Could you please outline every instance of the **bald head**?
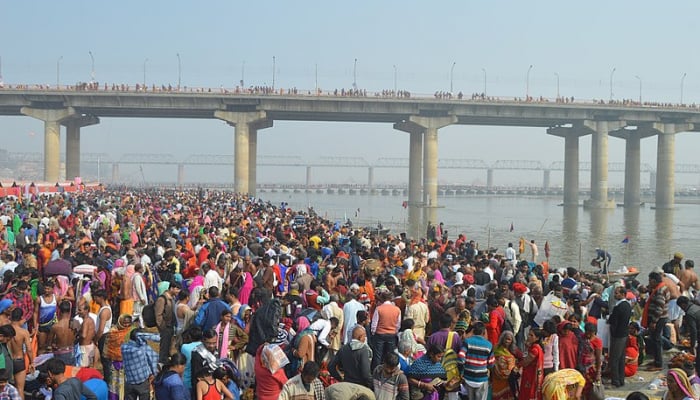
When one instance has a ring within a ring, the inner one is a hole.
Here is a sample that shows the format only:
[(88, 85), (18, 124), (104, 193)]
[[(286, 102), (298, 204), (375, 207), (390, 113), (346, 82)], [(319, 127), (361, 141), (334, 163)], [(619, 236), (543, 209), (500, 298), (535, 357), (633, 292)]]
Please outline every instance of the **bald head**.
[(363, 341), (366, 336), (366, 332), (364, 327), (360, 325), (358, 325), (353, 328), (352, 333), (352, 338), (358, 340)]

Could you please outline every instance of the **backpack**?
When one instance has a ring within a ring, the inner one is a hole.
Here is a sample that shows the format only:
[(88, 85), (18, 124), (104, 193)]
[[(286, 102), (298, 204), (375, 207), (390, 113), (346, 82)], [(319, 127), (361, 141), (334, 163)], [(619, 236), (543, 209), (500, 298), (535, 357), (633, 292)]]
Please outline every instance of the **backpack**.
[(453, 331), (448, 331), (448, 336), (443, 357), (442, 358), (441, 363), (446, 373), (447, 381), (445, 384), (445, 390), (449, 392), (455, 391), (460, 387), (461, 381), (461, 374), (459, 370), (457, 355), (452, 347), (453, 337)]
[(155, 308), (155, 304), (160, 297), (163, 297), (165, 301), (167, 307), (167, 299), (161, 294), (155, 301), (150, 303), (143, 307), (141, 316), (143, 320), (144, 326), (148, 328), (152, 328), (157, 326)]
[(512, 305), (513, 300), (509, 300), (509, 304), (508, 308), (510, 312), (509, 311), (508, 313), (504, 307), (505, 316), (503, 324), (502, 323), (501, 331), (509, 331), (515, 333), (513, 323), (508, 319), (513, 317), (508, 316), (513, 314)]

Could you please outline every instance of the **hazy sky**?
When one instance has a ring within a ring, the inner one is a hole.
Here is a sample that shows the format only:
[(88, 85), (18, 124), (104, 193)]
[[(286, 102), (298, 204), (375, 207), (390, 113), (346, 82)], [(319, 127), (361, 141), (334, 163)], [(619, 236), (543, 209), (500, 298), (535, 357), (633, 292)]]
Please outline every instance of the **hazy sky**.
[[(276, 60), (276, 87), (314, 89), (316, 65), (321, 89), (352, 87), (354, 62), (357, 58), (357, 85), (371, 92), (393, 88), (395, 64), (399, 89), (425, 94), (450, 88), (450, 68), (454, 62), (454, 88), (467, 94), (483, 91), (485, 68), (488, 95), (524, 96), (528, 66), (533, 65), (530, 77), (530, 94), (555, 97), (557, 72), (560, 77), (560, 94), (585, 99), (610, 97), (610, 73), (614, 67), (614, 98), (638, 98), (640, 76), (643, 100), (679, 102), (681, 77), (685, 72), (684, 102), (700, 102), (700, 55), (694, 50), (700, 33), (696, 20), (700, 7), (696, 1), (657, 2), (607, 1), (566, 2), (558, 1), (379, 1), (340, 2), (336, 1), (106, 1), (3, 1), (0, 46), (3, 82), (10, 84), (29, 83), (56, 84), (59, 57), (61, 85), (90, 80), (92, 50), (98, 82), (135, 84), (143, 81), (145, 64), (147, 84), (177, 84), (179, 52), (182, 84), (191, 87), (232, 87), (242, 79), (243, 65), (246, 85), (271, 85), (273, 55)], [(82, 151), (110, 153), (116, 159), (127, 153), (170, 153), (183, 158), (194, 153), (233, 154), (233, 129), (218, 120), (103, 119), (100, 125), (82, 129)], [(311, 158), (320, 155), (361, 156), (371, 163), (380, 157), (408, 157), (408, 134), (392, 130), (389, 124), (312, 123), (275, 121), (275, 126), (260, 132), (258, 148), (261, 155), (291, 154)], [(564, 140), (546, 135), (543, 129), (502, 127), (452, 126), (439, 131), (439, 158), (539, 160), (546, 164), (563, 160)], [(7, 140), (0, 146), (14, 151), (43, 151), (43, 122), (26, 117), (1, 117), (0, 130)], [(312, 173), (312, 181), (367, 182), (366, 169), (316, 169)], [(682, 133), (676, 138), (676, 162), (697, 164), (700, 134)], [(258, 183), (305, 181), (304, 168), (258, 168)], [(233, 168), (186, 168), (186, 181), (232, 182)], [(496, 171), (496, 183), (542, 184), (541, 172)], [(440, 171), (440, 182), (485, 183), (486, 171)], [(175, 181), (176, 167), (143, 166), (145, 180)], [(407, 182), (408, 170), (377, 170), (375, 182)], [(642, 140), (642, 162), (656, 166), (656, 138)], [(624, 141), (610, 138), (610, 161), (624, 161)], [(142, 181), (138, 165), (120, 167), (121, 178)], [(683, 174), (676, 176), (679, 185), (700, 185), (699, 176)], [(580, 160), (590, 161), (590, 137), (581, 139)], [(622, 185), (623, 173), (610, 173), (611, 186)], [(552, 173), (552, 185), (562, 185), (562, 173)], [(581, 173), (581, 186), (589, 185), (590, 173)], [(642, 185), (648, 184), (649, 175), (642, 175)]]

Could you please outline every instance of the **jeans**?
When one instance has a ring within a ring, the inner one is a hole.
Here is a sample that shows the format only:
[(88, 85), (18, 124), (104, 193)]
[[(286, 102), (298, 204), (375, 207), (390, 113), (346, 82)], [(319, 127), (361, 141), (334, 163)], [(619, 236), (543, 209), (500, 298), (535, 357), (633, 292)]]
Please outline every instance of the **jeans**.
[(666, 323), (666, 318), (660, 318), (656, 323), (653, 330), (650, 330), (650, 341), (649, 345), (652, 355), (654, 359), (654, 367), (663, 367), (663, 351), (662, 336)]
[(135, 384), (125, 383), (124, 390), (125, 400), (150, 400), (150, 382), (147, 380), (139, 384)]
[(612, 337), (610, 340), (610, 351), (609, 362), (611, 374), (611, 381), (613, 385), (620, 386), (624, 384), (625, 374), (624, 370), (625, 368), (625, 351), (626, 349), (627, 337), (618, 338)]
[(397, 336), (393, 334), (375, 334), (373, 337), (373, 341), (374, 345), (372, 348), (373, 352), (372, 365), (373, 370), (377, 366), (382, 364), (384, 355), (394, 351), (396, 348), (396, 344)]
[(166, 364), (170, 356), (171, 346), (174, 335), (174, 329), (171, 327), (167, 327), (163, 330), (159, 329), (160, 338), (159, 359), (159, 363)]

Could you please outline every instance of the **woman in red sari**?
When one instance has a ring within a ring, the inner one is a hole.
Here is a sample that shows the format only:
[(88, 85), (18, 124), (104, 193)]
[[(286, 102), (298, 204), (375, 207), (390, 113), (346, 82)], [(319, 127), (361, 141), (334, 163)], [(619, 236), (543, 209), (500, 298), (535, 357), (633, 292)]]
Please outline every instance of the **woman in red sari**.
[(522, 372), (519, 391), (518, 400), (542, 400), (542, 395), (541, 389), (543, 381), (544, 369), (544, 353), (540, 343), (543, 335), (541, 330), (536, 330), (532, 329), (529, 333), (526, 342), (528, 348), (527, 355), (519, 364), (522, 368)]

